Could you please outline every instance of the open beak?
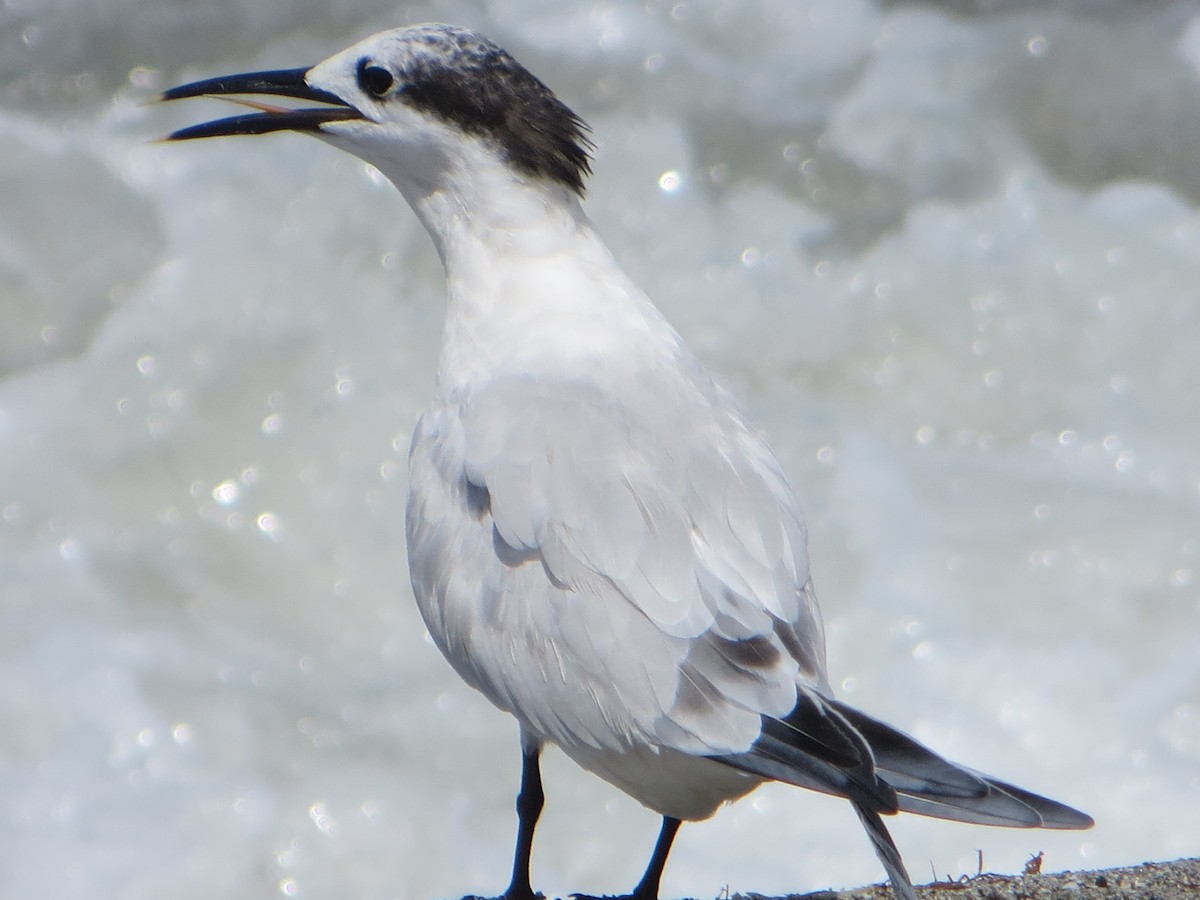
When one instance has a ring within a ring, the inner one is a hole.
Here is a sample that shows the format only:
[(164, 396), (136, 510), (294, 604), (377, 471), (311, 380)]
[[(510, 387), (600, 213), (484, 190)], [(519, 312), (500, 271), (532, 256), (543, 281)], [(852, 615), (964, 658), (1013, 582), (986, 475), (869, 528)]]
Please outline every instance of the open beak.
[(282, 131), (298, 131), (317, 132), (325, 123), (365, 118), (359, 111), (334, 94), (308, 85), (306, 81), (307, 69), (292, 69), (239, 74), (206, 79), (166, 90), (159, 98), (164, 101), (197, 97), (231, 97), (235, 95), (266, 95), (287, 97), (326, 104), (322, 106), (294, 108), (279, 107), (248, 101), (234, 101), (261, 111), (255, 113), (229, 117), (177, 130), (165, 138), (173, 141), (232, 135), (256, 135)]

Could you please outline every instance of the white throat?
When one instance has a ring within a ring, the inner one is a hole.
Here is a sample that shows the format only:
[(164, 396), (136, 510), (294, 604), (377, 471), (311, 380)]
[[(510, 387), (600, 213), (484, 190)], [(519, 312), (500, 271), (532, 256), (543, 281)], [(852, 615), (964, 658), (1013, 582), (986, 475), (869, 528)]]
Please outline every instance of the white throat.
[(616, 352), (628, 353), (646, 341), (679, 349), (678, 338), (653, 306), (620, 269), (583, 211), (578, 198), (568, 187), (516, 173), (484, 142), (459, 137), (449, 149), (428, 147), (417, 165), (413, 154), (376, 163), (404, 195), (431, 236), (447, 272), (448, 305), (438, 377), (439, 390), (445, 395), (467, 390), (478, 381), (500, 375), (555, 371), (564, 376), (595, 368)]

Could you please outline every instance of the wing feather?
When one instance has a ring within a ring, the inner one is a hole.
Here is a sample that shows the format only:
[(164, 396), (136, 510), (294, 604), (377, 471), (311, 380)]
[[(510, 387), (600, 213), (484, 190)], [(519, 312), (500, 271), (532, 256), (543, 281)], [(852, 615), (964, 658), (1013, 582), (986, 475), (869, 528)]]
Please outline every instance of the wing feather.
[(748, 752), (719, 757), (720, 761), (743, 770), (812, 789), (849, 798), (861, 814), (874, 842), (878, 834), (868, 820), (878, 815), (903, 811), (965, 822), (1013, 827), (1084, 828), (1091, 826), (1091, 818), (1070, 807), (944, 759), (913, 738), (849, 706), (814, 691), (802, 690), (796, 707), (783, 719), (764, 718), (761, 737)]
[[(433, 638), (462, 676), (502, 708), (514, 712), (529, 732), (551, 740), (647, 802), (666, 796), (648, 769), (636, 778), (610, 761), (674, 751), (717, 760), (751, 775), (850, 797), (895, 885), (908, 881), (879, 815), (903, 810), (969, 822), (1078, 829), (1091, 823), (1083, 813), (945, 760), (902, 733), (832, 698), (825, 672), (824, 636), (808, 570), (805, 527), (778, 463), (719, 388), (699, 378), (689, 389), (630, 401), (630, 389), (607, 395), (597, 384), (514, 377), (494, 380), (458, 404), (446, 403), (422, 417), (412, 446), (408, 534), (414, 592)], [(683, 807), (703, 815), (717, 803), (754, 785), (738, 779)]]
[(515, 377), (495, 379), (458, 404), (445, 404), (426, 414), (413, 438), (408, 525), (414, 589), (433, 638), (468, 681), (551, 740), (617, 748), (643, 741), (703, 756), (745, 750), (758, 738), (763, 715), (784, 716), (796, 703), (797, 680), (825, 684), (823, 636), (808, 582), (806, 535), (794, 498), (771, 454), (720, 389), (705, 380), (666, 396), (610, 395), (594, 384)]

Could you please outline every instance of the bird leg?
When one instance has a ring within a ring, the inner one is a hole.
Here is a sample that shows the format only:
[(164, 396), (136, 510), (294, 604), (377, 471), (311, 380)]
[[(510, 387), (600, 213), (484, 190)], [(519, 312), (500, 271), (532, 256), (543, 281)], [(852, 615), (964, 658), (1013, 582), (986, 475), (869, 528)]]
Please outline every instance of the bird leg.
[[(544, 895), (533, 890), (530, 881), (530, 861), (535, 828), (544, 804), (544, 799), (539, 766), (540, 746), (523, 749), (521, 782), (516, 801), (516, 809), (518, 817), (518, 827), (511, 881), (506, 891), (497, 900), (544, 900)], [(462, 900), (483, 900), (483, 898), (468, 896)]]
[(631, 895), (634, 900), (657, 900), (660, 883), (665, 864), (677, 832), (681, 824), (679, 819), (664, 816), (660, 834), (645, 873)]
[(642, 879), (630, 894), (619, 897), (600, 898), (577, 894), (570, 895), (577, 900), (657, 900), (662, 874), (675, 837), (681, 823), (680, 819), (664, 816), (660, 833), (651, 858)]
[(527, 900), (531, 898), (540, 898), (541, 894), (535, 894), (529, 883), (529, 857), (533, 852), (533, 829), (538, 827), (538, 818), (547, 798), (541, 790), (541, 769), (538, 765), (538, 758), (541, 753), (541, 748), (523, 751), (521, 758), (521, 791), (517, 793), (517, 846), (512, 858), (512, 880), (504, 894), (504, 900)]
[(523, 751), (521, 784), (516, 802), (518, 818), (518, 829), (511, 882), (504, 896), (505, 900), (526, 900), (543, 896), (532, 890), (530, 880), (530, 862), (534, 831), (544, 805), (544, 798), (539, 765), (540, 747)]

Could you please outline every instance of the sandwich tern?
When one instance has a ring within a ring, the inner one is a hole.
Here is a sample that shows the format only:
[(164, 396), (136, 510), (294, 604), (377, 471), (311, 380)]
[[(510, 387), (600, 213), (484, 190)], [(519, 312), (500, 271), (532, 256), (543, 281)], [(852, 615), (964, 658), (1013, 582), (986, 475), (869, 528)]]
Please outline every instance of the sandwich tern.
[(835, 699), (827, 677), (823, 628), (810, 573), (805, 524), (780, 464), (732, 394), (701, 365), (642, 291), (622, 272), (580, 207), (592, 148), (584, 122), (504, 50), (477, 32), (428, 23), (376, 34), (313, 67), (211, 78), (167, 90), (161, 98), (275, 96), (308, 103), (297, 108), (239, 99), (255, 111), (175, 131), (170, 140), (292, 131), (307, 133), (375, 165), (399, 190), (430, 234), (446, 270), (447, 308), (433, 403), (418, 421), (412, 441), (406, 524), (412, 588), (431, 637), (462, 678), (519, 721), (523, 764), (517, 801), (518, 833), (507, 900), (535, 899), (528, 871), (535, 827), (544, 802), (538, 756), (548, 742), (662, 816), (662, 828), (648, 867), (629, 898), (655, 900), (671, 844), (682, 820), (701, 820), (770, 779), (846, 798), (853, 805), (900, 900), (915, 900), (914, 888), (881, 817), (902, 811), (990, 825), (1076, 829), (1093, 824), (1082, 812), (946, 760), (903, 733)]

